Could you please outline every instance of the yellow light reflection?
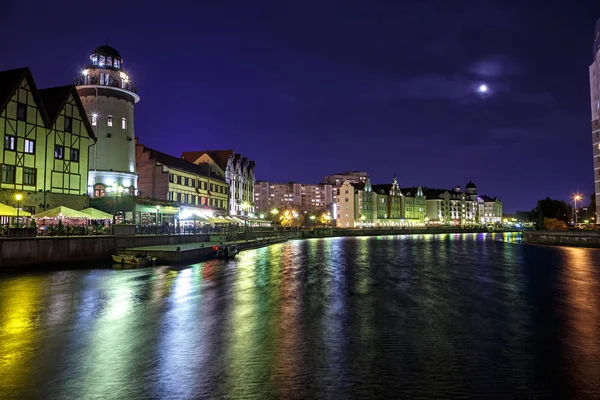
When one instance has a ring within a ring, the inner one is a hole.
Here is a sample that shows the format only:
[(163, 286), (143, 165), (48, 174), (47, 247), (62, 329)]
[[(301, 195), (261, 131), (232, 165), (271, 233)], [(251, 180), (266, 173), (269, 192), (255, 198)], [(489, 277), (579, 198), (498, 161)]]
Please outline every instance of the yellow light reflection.
[(592, 393), (600, 393), (600, 349), (599, 344), (600, 310), (598, 306), (598, 295), (600, 291), (598, 268), (591, 256), (597, 254), (596, 250), (580, 248), (565, 248), (566, 266), (564, 273), (566, 297), (566, 320), (568, 336), (568, 345), (573, 354), (568, 359), (568, 371), (572, 373), (572, 380), (576, 382), (573, 386), (581, 389), (584, 397)]

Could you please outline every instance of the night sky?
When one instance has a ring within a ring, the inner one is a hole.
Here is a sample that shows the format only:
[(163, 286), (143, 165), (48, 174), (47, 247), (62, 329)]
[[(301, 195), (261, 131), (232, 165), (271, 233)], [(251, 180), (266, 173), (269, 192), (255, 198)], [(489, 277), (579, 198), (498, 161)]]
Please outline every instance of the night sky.
[[(401, 186), (462, 187), (472, 178), (481, 193), (502, 198), (505, 212), (534, 208), (536, 200), (548, 196), (568, 200), (577, 190), (589, 197), (593, 189), (588, 68), (591, 63), (595, 21), (600, 17), (600, 2), (593, 0), (542, 0), (287, 1), (199, 1), (195, 6), (163, 1), (156, 9), (147, 2), (8, 2), (1, 3), (0, 70), (29, 66), (39, 88), (68, 84), (87, 63), (92, 49), (107, 42), (122, 54), (125, 68), (137, 85), (141, 100), (136, 107), (135, 131), (142, 144), (179, 156), (183, 150), (232, 148), (257, 162), (256, 176), (259, 180), (316, 182), (331, 173), (355, 169), (370, 172), (373, 183), (389, 183), (396, 172)], [(489, 86), (486, 95), (476, 91), (481, 84)]]

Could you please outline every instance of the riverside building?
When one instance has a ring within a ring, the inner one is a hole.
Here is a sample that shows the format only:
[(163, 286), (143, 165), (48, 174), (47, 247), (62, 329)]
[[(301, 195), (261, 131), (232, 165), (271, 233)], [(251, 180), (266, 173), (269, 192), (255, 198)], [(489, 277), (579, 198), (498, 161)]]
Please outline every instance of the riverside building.
[(332, 185), (326, 184), (304, 184), (292, 182), (286, 183), (278, 183), (263, 181), (255, 181), (254, 202), (257, 213), (266, 214), (275, 209), (280, 210), (289, 209), (297, 211), (310, 213), (322, 211), (330, 211), (335, 197), (335, 189)]
[(0, 138), (3, 143), (0, 153), (1, 176), (0, 183), (0, 203), (16, 206), (15, 197), (17, 193), (23, 195), (18, 207), (33, 214), (47, 209), (63, 205), (75, 209), (82, 209), (88, 206), (87, 188), (88, 184), (88, 148), (95, 143), (96, 139), (85, 110), (74, 86), (70, 85), (38, 90), (29, 68), (22, 68), (0, 72)]
[(596, 24), (594, 33), (593, 56), (593, 61), (589, 68), (590, 80), (591, 113), (592, 133), (592, 148), (594, 175), (594, 187), (596, 199), (596, 208), (595, 212), (597, 221), (600, 214), (600, 18)]
[(134, 111), (135, 105), (140, 99), (135, 86), (127, 73), (123, 68), (123, 59), (117, 50), (109, 46), (100, 46), (93, 50), (88, 64), (75, 79), (75, 84), (90, 123), (98, 139), (96, 145), (90, 148), (88, 194), (92, 197), (102, 197), (108, 195), (137, 195), (137, 179), (135, 153)]

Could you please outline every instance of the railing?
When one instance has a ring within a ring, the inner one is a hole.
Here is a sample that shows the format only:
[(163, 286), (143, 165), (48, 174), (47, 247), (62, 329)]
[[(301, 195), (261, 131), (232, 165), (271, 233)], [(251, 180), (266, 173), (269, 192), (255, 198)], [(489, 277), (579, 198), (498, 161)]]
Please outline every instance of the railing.
[(130, 91), (134, 93), (138, 93), (136, 87), (132, 82), (120, 79), (116, 79), (109, 77), (107, 81), (100, 82), (100, 78), (96, 76), (84, 75), (79, 75), (74, 80), (74, 84), (77, 86), (88, 85), (92, 85), (105, 86), (119, 88)]

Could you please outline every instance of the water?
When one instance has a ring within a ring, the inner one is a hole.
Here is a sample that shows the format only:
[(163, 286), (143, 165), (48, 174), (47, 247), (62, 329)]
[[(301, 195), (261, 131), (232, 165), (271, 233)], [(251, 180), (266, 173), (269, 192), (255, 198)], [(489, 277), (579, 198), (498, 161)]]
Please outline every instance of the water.
[(600, 251), (591, 249), (535, 246), (514, 243), (515, 235), (468, 234), (330, 239), (295, 241), (241, 253), (237, 261), (213, 261), (177, 270), (166, 267), (136, 270), (103, 269), (0, 275), (0, 398), (87, 399), (138, 399), (393, 398), (414, 399), (473, 398), (544, 398), (579, 399), (600, 398)]

